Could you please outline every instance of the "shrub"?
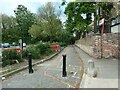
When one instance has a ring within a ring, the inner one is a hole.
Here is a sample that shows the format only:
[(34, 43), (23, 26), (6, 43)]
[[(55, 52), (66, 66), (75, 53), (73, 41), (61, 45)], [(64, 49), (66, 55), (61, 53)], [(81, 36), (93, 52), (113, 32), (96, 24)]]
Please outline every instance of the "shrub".
[(17, 59), (20, 63), (21, 62), (25, 60), (23, 58), (28, 58), (28, 54), (31, 52), (33, 60), (34, 59), (41, 59), (43, 56), (48, 55), (54, 52), (52, 49), (51, 47), (50, 49), (50, 44), (46, 42), (47, 43), (40, 42), (36, 45), (32, 45), (28, 47), (25, 48), (27, 49), (24, 49), (22, 53), (23, 53), (23, 57), (22, 59), (21, 57), (21, 53), (16, 51), (17, 50), (4, 50), (2, 53), (2, 61), (3, 61), (2, 65), (3, 67), (7, 65), (16, 63), (15, 59), (16, 61)]
[(50, 49), (50, 44), (49, 43), (45, 43), (39, 42), (36, 47), (39, 51), (41, 55), (46, 54), (47, 50)]
[(2, 67), (6, 67), (5, 66), (10, 64), (10, 61), (8, 60), (2, 60)]
[(40, 58), (40, 54), (38, 48), (37, 50), (36, 46), (32, 45), (32, 46), (25, 48), (27, 49), (23, 51), (23, 56), (24, 58), (28, 58), (28, 54), (31, 53), (32, 54), (32, 58), (35, 59), (39, 59)]
[(23, 50), (23, 56), (24, 58), (28, 58), (29, 49), (27, 48)]
[(46, 55), (48, 55), (55, 52), (56, 51), (54, 51), (50, 48), (48, 48), (46, 52)]
[(20, 57), (20, 52), (18, 52), (15, 50), (6, 50), (2, 52), (3, 58), (4, 59), (19, 59)]
[(15, 50), (4, 50), (2, 53), (2, 65), (3, 67), (10, 64), (10, 65), (16, 63), (15, 60), (18, 60), (20, 63), (21, 61), (20, 53)]
[(63, 46), (67, 46), (68, 45), (64, 42), (60, 42), (60, 46), (63, 47)]
[(34, 59), (39, 59), (43, 57), (41, 56), (48, 55), (51, 53), (53, 53), (52, 49), (50, 48), (50, 44), (46, 42), (42, 43), (44, 42), (40, 42), (35, 45), (32, 45), (26, 48), (23, 52), (23, 56), (24, 58), (28, 58), (28, 53), (31, 52), (33, 60)]
[(68, 45), (64, 42), (53, 42), (52, 45), (57, 44), (63, 47), (63, 46), (67, 46)]

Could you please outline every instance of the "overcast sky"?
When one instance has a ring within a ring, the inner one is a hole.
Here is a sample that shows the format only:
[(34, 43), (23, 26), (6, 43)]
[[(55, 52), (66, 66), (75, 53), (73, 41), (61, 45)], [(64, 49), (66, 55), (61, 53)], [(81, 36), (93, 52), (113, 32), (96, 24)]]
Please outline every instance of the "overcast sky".
[[(10, 16), (15, 16), (14, 13), (15, 8), (16, 9), (18, 5), (25, 5), (23, 6), (27, 7), (27, 9), (31, 11), (33, 13), (37, 13), (38, 8), (43, 5), (47, 3), (48, 2), (54, 2), (56, 4), (57, 8), (61, 5), (62, 1), (63, 0), (1, 0), (0, 3), (0, 13), (9, 15)], [(60, 7), (61, 11), (62, 11), (61, 20), (63, 23), (66, 19), (66, 18), (64, 14), (64, 10), (66, 6), (67, 5)], [(66, 0), (68, 4), (68, 2), (73, 2), (76, 0)], [(85, 19), (85, 15), (81, 15), (84, 17)], [(92, 18), (93, 20), (93, 15)]]
[[(10, 16), (14, 16), (14, 11), (17, 7), (17, 6), (21, 4), (28, 8), (28, 11), (29, 9), (32, 13), (36, 13), (39, 7), (44, 4), (48, 2), (55, 2), (57, 5), (58, 6), (61, 4), (62, 0), (1, 0), (0, 3), (0, 13), (9, 15)], [(62, 21), (65, 21), (65, 15), (62, 15), (61, 17)], [(61, 10), (64, 11), (65, 6), (63, 6), (62, 5)], [(73, 1), (75, 0), (67, 0), (67, 2)]]

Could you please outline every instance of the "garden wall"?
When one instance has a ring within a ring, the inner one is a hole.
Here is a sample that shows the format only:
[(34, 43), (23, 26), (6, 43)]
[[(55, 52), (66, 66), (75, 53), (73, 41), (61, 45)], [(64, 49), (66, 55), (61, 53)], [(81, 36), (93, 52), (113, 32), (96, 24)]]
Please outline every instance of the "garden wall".
[(103, 36), (94, 36), (93, 43), (94, 41), (93, 49), (93, 53), (94, 57), (99, 58), (101, 57), (101, 54), (103, 58), (116, 57), (117, 58), (118, 57), (120, 52), (119, 47), (119, 39), (118, 34), (108, 33), (106, 34), (101, 35)]
[(119, 42), (119, 38), (120, 38), (118, 33), (107, 33), (105, 34), (101, 35), (103, 36), (99, 35), (93, 35), (95, 36), (91, 35), (88, 35), (85, 39), (81, 39), (77, 41), (76, 40), (76, 45), (80, 46), (79, 47), (90, 55), (96, 58), (102, 58), (100, 57), (105, 58), (109, 58), (113, 57), (117, 58), (120, 57), (120, 53)]

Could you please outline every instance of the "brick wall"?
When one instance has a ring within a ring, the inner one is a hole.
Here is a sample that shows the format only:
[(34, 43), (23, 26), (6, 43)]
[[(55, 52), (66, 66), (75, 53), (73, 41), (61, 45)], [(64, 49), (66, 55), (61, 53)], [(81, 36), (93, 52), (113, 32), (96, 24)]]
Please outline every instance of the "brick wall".
[(120, 52), (119, 47), (119, 41), (118, 34), (109, 33), (105, 33), (107, 34), (103, 34), (102, 36), (92, 36), (94, 37), (93, 42), (94, 42), (93, 49), (93, 53), (94, 57), (99, 58), (100, 58), (102, 54), (103, 59), (104, 58), (116, 57), (117, 58), (118, 57)]
[[(120, 57), (120, 52), (119, 43), (119, 39), (120, 37), (117, 36), (120, 36), (120, 35), (113, 33), (107, 33), (105, 34), (101, 35), (103, 36), (97, 35), (93, 35), (95, 36), (91, 35), (87, 36), (86, 39), (81, 39), (77, 41), (76, 42), (77, 45), (86, 52), (90, 55), (96, 58), (101, 58), (101, 54), (102, 56), (102, 58), (109, 58), (113, 57), (117, 58)], [(82, 42), (84, 41), (85, 43)]]

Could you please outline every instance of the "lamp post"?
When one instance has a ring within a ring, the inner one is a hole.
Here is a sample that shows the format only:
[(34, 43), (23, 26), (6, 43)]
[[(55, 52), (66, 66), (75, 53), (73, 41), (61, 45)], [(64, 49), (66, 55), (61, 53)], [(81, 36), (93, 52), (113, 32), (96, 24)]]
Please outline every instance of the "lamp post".
[[(99, 25), (99, 18), (101, 14), (102, 16), (102, 7), (101, 9), (98, 5), (99, 2), (96, 2), (96, 11), (97, 19), (96, 24), (97, 22), (96, 26), (97, 24), (97, 31), (99, 31), (100, 30)], [(101, 49), (100, 51), (101, 51), (100, 57), (101, 59), (103, 55), (102, 54), (103, 50), (102, 49), (103, 44), (102, 46), (102, 29), (100, 35), (101, 36), (100, 41), (101, 41), (100, 45)]]
[[(103, 26), (104, 25), (103, 23), (101, 30), (100, 30), (101, 34), (100, 32), (101, 36), (101, 47), (100, 45), (101, 49), (101, 56), (100, 54), (101, 58), (102, 60), (103, 52), (102, 45), (103, 47), (102, 43), (102, 39), (103, 31), (102, 32)], [(102, 8), (98, 6), (98, 16), (99, 18), (101, 14), (102, 16)], [(98, 22), (98, 26), (99, 26), (99, 20)], [(98, 27), (98, 31), (100, 28)]]

